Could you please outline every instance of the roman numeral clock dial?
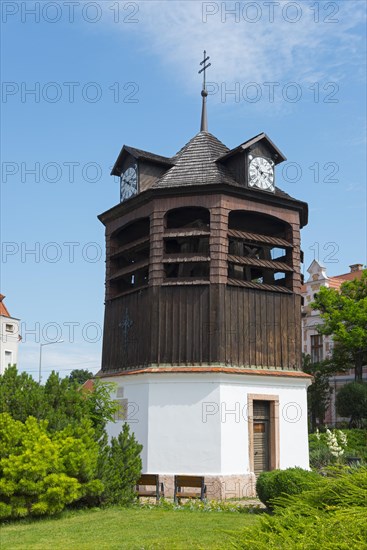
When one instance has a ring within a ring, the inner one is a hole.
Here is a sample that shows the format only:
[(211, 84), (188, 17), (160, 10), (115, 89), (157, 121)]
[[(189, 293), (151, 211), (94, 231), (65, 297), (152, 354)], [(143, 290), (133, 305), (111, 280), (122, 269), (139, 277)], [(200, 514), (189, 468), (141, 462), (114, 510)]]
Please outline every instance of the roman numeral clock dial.
[(249, 155), (248, 183), (250, 187), (254, 187), (263, 190), (274, 192), (274, 162), (263, 157), (258, 156), (254, 157), (251, 155)]
[(131, 166), (124, 171), (121, 175), (120, 184), (120, 203), (128, 199), (136, 194), (138, 189), (137, 165)]

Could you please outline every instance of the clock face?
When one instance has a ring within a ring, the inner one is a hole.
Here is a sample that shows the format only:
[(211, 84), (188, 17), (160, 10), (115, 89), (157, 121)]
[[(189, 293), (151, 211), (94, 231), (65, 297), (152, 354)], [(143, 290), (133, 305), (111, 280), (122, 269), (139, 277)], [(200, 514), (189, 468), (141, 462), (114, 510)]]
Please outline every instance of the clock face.
[(249, 175), (248, 180), (249, 186), (258, 188), (264, 190), (270, 191), (274, 191), (274, 170), (272, 162), (262, 157), (249, 157), (250, 161), (249, 166)]
[(120, 201), (123, 202), (137, 193), (138, 178), (137, 177), (137, 166), (136, 164), (126, 169), (121, 175), (120, 184)]

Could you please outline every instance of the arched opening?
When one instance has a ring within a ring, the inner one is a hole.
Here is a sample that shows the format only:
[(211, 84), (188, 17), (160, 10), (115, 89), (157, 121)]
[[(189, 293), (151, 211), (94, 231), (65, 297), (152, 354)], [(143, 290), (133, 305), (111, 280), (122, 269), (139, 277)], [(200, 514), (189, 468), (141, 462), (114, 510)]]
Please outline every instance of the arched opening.
[(124, 292), (148, 285), (149, 275), (150, 237), (150, 222), (149, 218), (141, 218), (119, 229), (111, 235), (110, 244), (111, 249), (110, 254), (110, 273), (108, 281), (110, 286), (112, 298), (118, 296)]
[(281, 238), (287, 240), (291, 245), (292, 239), (292, 229), (289, 224), (275, 217), (257, 212), (238, 210), (229, 212), (228, 227), (230, 229), (247, 232)]
[(168, 211), (165, 217), (166, 221), (166, 229), (181, 228), (204, 229), (209, 230), (210, 226), (210, 213), (208, 209), (201, 207), (181, 207)]
[(208, 209), (201, 207), (182, 207), (168, 211), (165, 217), (164, 252), (164, 269), (166, 279), (173, 283), (176, 279), (177, 283), (195, 280), (208, 280), (210, 271), (210, 248), (209, 244), (210, 230), (210, 213)]
[(135, 241), (140, 239), (144, 237), (149, 237), (150, 227), (150, 221), (148, 217), (138, 219), (115, 231), (111, 236), (111, 245), (117, 248)]
[(292, 264), (292, 227), (287, 223), (275, 217), (251, 211), (233, 211), (229, 213), (228, 228), (228, 283), (259, 288), (263, 285), (269, 289), (284, 288), (292, 290), (293, 269)]

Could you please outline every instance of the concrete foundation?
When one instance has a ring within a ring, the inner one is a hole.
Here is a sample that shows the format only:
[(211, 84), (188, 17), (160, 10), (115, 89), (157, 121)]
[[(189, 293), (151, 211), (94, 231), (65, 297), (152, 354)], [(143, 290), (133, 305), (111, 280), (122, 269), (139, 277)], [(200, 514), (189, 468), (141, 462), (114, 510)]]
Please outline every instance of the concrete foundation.
[[(253, 473), (246, 475), (205, 475), (204, 477), (207, 490), (207, 500), (223, 500), (235, 498), (239, 499), (256, 496), (256, 479)], [(159, 475), (160, 482), (163, 482), (164, 486), (165, 498), (173, 498), (174, 494), (174, 475)]]

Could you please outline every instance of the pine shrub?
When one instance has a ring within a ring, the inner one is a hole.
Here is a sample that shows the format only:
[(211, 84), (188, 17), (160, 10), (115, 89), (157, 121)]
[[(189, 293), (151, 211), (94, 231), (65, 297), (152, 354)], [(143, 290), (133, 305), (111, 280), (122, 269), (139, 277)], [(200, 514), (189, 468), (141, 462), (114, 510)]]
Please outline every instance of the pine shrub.
[(14, 419), (7, 413), (1, 413), (0, 418), (0, 515), (1, 519), (24, 517), (30, 515), (52, 515), (60, 512), (69, 504), (87, 496), (101, 494), (103, 487), (102, 482), (96, 478), (98, 451), (98, 445), (89, 421), (76, 428), (69, 427), (59, 432), (49, 433), (47, 429), (47, 421), (39, 421), (30, 415), (24, 423)]
[(282, 495), (290, 495), (297, 494), (310, 487), (319, 481), (321, 476), (317, 473), (299, 468), (290, 468), (285, 470), (275, 470), (267, 472), (262, 472), (257, 479), (256, 490), (259, 498), (270, 510), (272, 507), (272, 501), (273, 499)]
[(257, 525), (245, 529), (240, 536), (233, 535), (232, 547), (244, 550), (267, 550), (271, 548), (278, 548), (284, 550), (317, 550), (321, 548), (325, 550), (348, 550), (352, 549), (361, 550), (366, 548), (367, 532), (366, 510), (367, 504), (367, 468), (354, 469), (350, 468), (334, 472), (334, 477), (323, 477), (318, 484), (299, 494), (279, 497), (274, 500), (274, 512), (272, 516), (265, 514)]
[(130, 434), (129, 427), (125, 422), (122, 430), (117, 438), (112, 437), (110, 445), (101, 450), (102, 463), (99, 466), (104, 486), (103, 500), (108, 504), (115, 504), (126, 505), (132, 503), (135, 498), (135, 486), (141, 474), (142, 464), (140, 454), (143, 447), (136, 441), (134, 433)]

